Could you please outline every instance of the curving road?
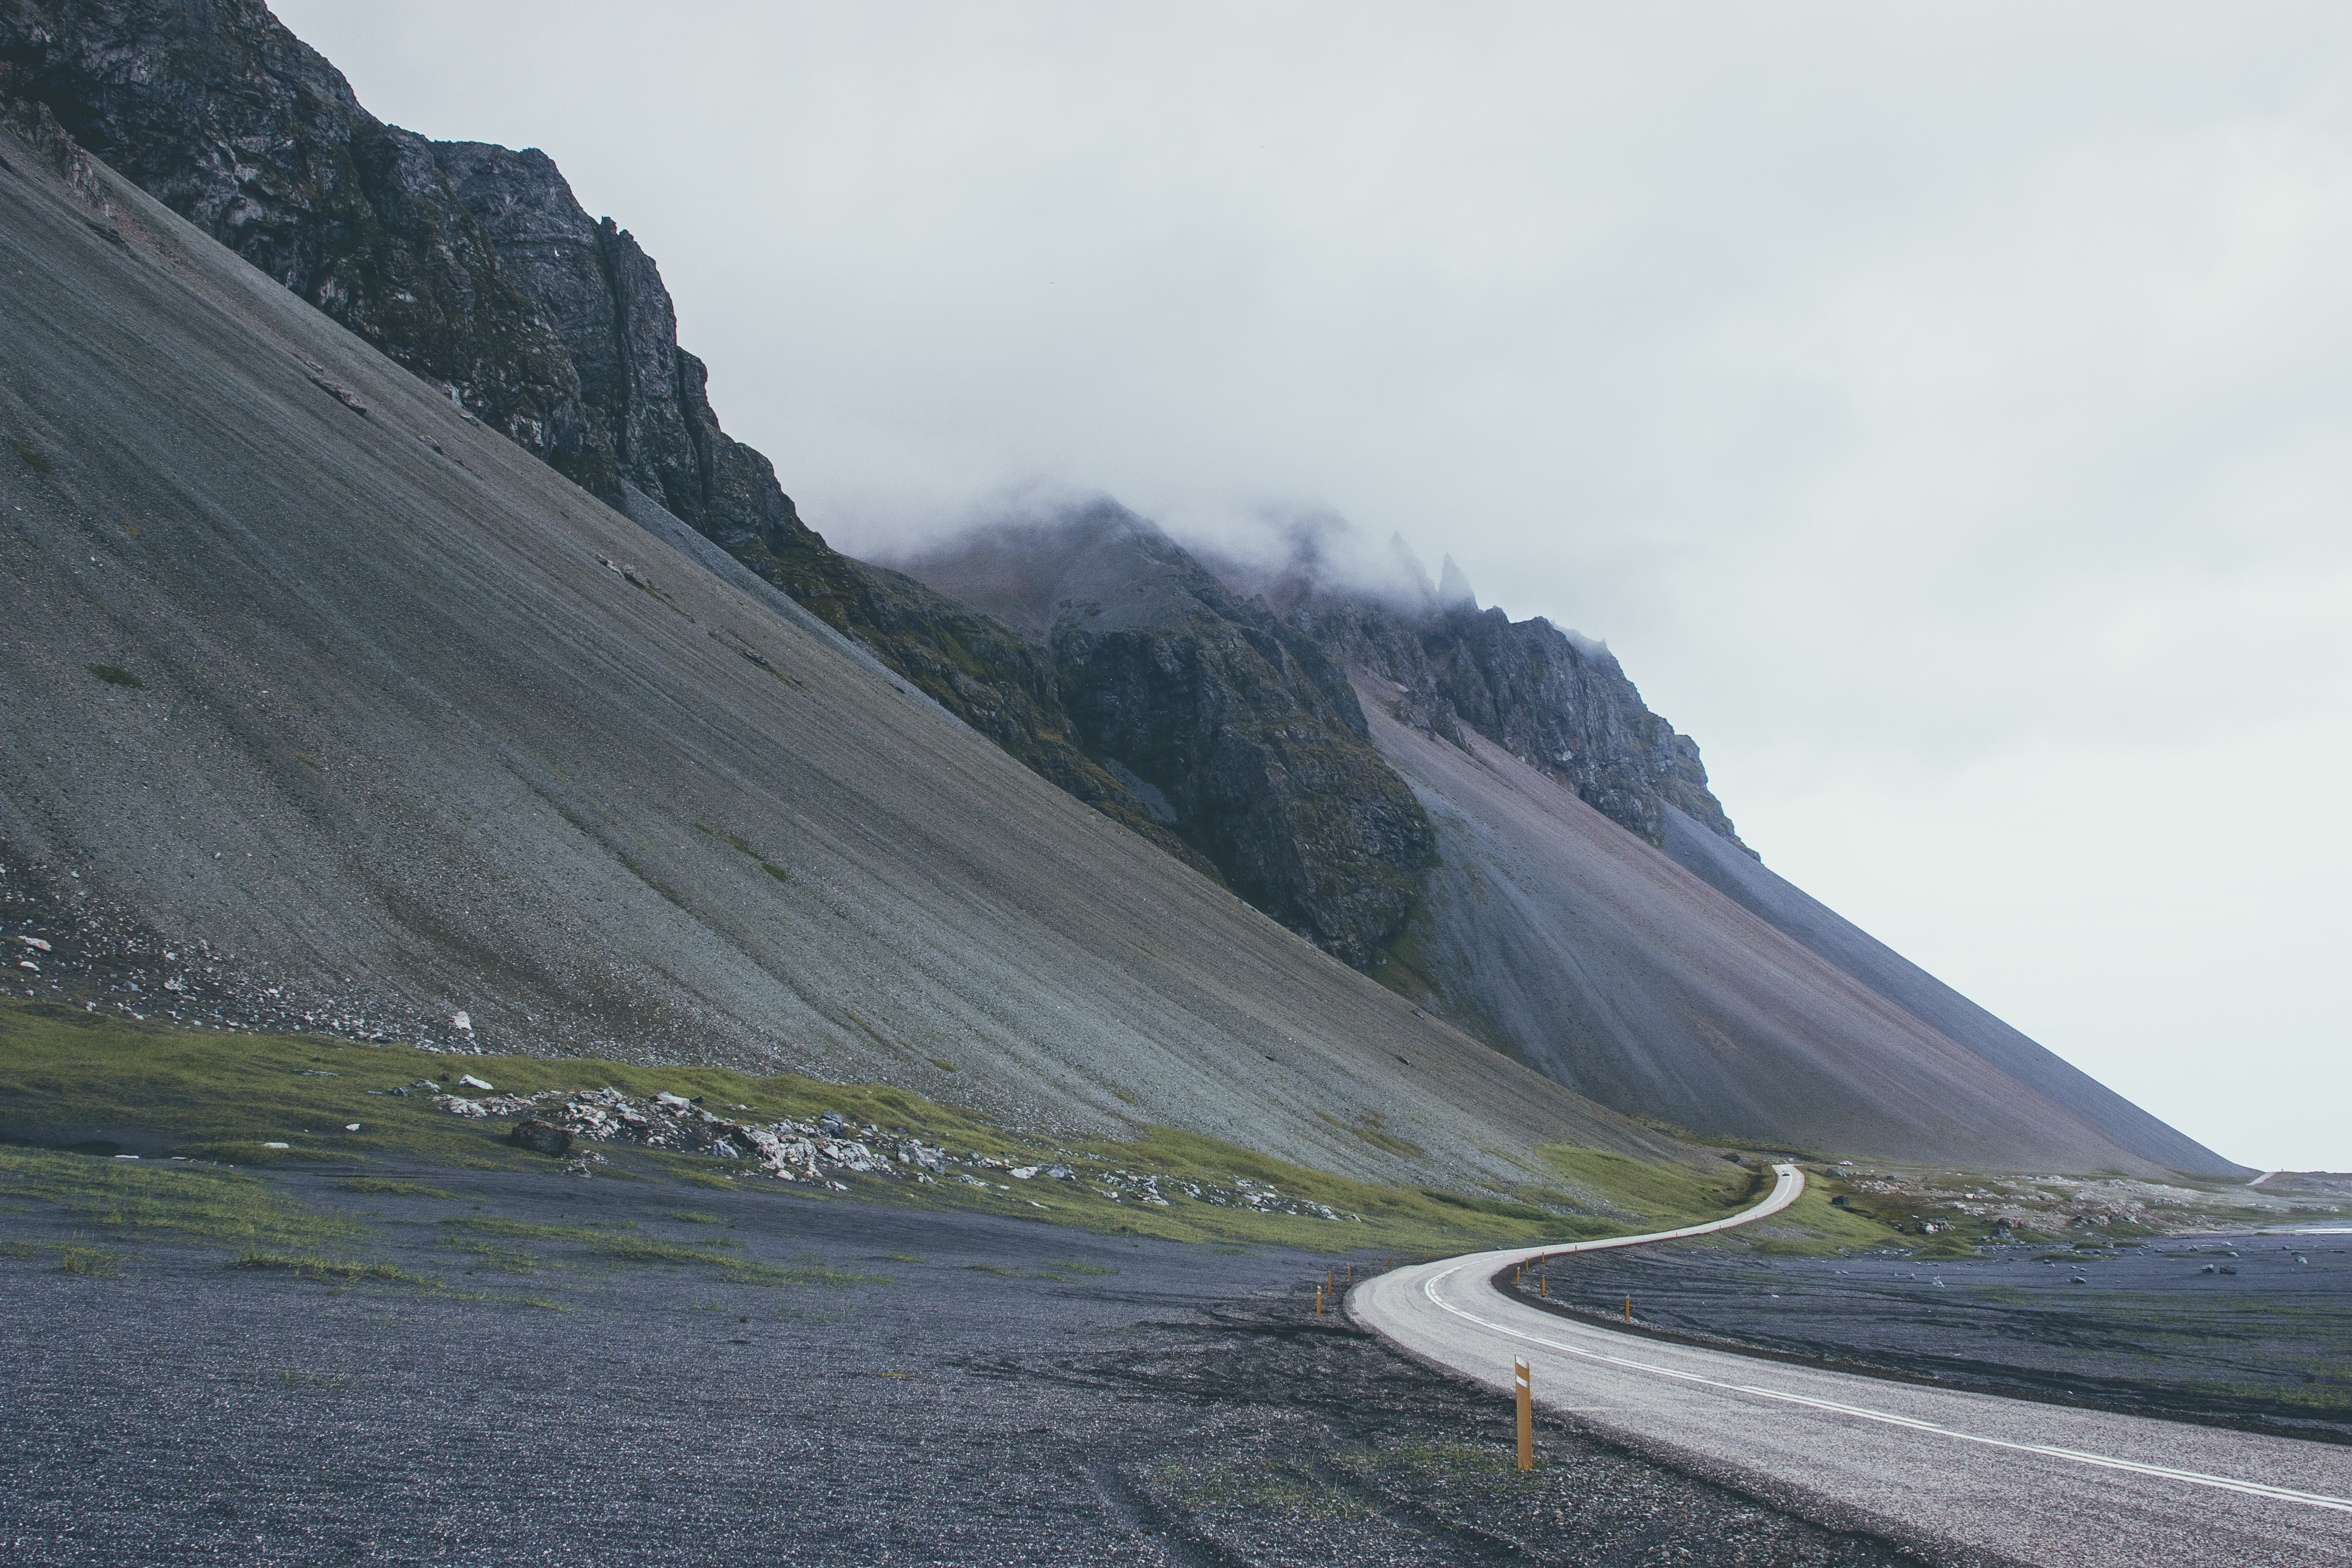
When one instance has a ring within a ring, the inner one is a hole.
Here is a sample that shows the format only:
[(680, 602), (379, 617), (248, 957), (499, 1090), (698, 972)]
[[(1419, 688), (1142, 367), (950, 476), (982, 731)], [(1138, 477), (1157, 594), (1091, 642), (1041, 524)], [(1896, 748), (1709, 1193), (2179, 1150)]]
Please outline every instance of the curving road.
[(1863, 1525), (1907, 1542), (2060, 1568), (2142, 1564), (2336, 1568), (2352, 1562), (2352, 1448), (1895, 1383), (1621, 1335), (1509, 1299), (1491, 1284), (1501, 1270), (1542, 1258), (1665, 1240), (1748, 1224), (1787, 1206), (1803, 1190), (1802, 1173), (1783, 1163), (1770, 1196), (1727, 1220), (1643, 1237), (1476, 1254), (1395, 1270), (1360, 1283), (1347, 1300), (1351, 1317), (1406, 1352), (1507, 1394), (1515, 1355), (1530, 1363), (1538, 1405), (1595, 1431), (1769, 1495), (1807, 1500), (1833, 1521)]

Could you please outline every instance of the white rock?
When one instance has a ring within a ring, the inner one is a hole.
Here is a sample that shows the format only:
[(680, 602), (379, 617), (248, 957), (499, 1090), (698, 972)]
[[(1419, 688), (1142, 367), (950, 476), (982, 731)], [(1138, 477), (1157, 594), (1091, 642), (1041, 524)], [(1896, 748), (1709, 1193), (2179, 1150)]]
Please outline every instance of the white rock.
[(362, 1124), (357, 1122), (345, 1124), (344, 1131), (352, 1132), (360, 1131)]
[(1040, 1167), (1032, 1165), (1012, 1170), (1009, 1173), (1016, 1179), (1026, 1181), (1035, 1176)]
[(261, 1144), (264, 1148), (278, 1150), (285, 1150), (290, 1147), (289, 1143), (280, 1142), (271, 1142)]
[(472, 1029), (469, 1013), (464, 1010), (459, 1010), (452, 1015), (452, 1026), (463, 1031), (470, 1033)]
[(52, 951), (51, 945), (47, 941), (32, 936), (19, 935), (16, 939), (25, 945), (45, 952)]
[(486, 1091), (493, 1090), (494, 1085), (470, 1074), (460, 1075), (457, 1081), (461, 1084), (472, 1087)]

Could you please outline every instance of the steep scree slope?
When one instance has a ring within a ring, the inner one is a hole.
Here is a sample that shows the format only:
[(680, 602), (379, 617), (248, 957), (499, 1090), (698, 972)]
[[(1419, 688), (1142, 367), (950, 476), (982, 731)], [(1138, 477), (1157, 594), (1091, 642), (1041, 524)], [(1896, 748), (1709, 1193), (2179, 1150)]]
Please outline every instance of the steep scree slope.
[[(1707, 1134), (1781, 1140), (1804, 1147), (1899, 1159), (2034, 1169), (2240, 1172), (2015, 1033), (2002, 1058), (1963, 1040), (1795, 940), (1604, 816), (1558, 781), (1475, 732), (1460, 746), (1402, 722), (1366, 690), (1373, 737), (1429, 809), (1440, 846), (1429, 897), (1393, 952), (1391, 982), (1585, 1095)], [(1712, 862), (1717, 877), (1769, 877), (1740, 850), (1677, 814), (1667, 818), (1671, 844)]]
[(1073, 741), (1048, 669), (986, 618), (834, 551), (801, 521), (764, 455), (725, 436), (705, 393), (705, 366), (677, 344), (674, 306), (654, 262), (612, 219), (591, 220), (546, 154), (476, 142), (434, 142), (369, 116), (339, 72), (252, 0), (0, 0), (0, 96), (53, 113), (66, 132), (159, 199), (604, 500), (619, 506), (631, 487), (721, 546), (1041, 773), (1202, 871), (1214, 872)]
[[(153, 202), (85, 163), (78, 195), (11, 136), (0, 140), (0, 837), (92, 899), (135, 910), (158, 933), (316, 993), (359, 992), (469, 1016), (491, 1047), (589, 1050), (888, 1081), (1044, 1124), (1114, 1132), (1148, 1119), (1331, 1168), (1382, 1176), (1520, 1178), (1510, 1152), (1549, 1138), (1658, 1153), (1643, 1131), (1422, 1014), (1023, 768), (750, 577), (723, 575), (615, 513)], [(1349, 1131), (1381, 1124), (1426, 1152), (1410, 1156)]]
[(1738, 854), (1680, 812), (1668, 813), (1664, 851), (1682, 868), (1792, 941), (2037, 1093), (2060, 1105), (2107, 1140), (2162, 1166), (2213, 1175), (2252, 1175), (2252, 1170), (2229, 1162), (2126, 1100), (1907, 960), (1752, 858)]
[(1265, 576), (1221, 562), (1222, 573), (1253, 598), (1191, 592), (1201, 565), (1146, 525), (1105, 507), (1053, 522), (997, 524), (916, 558), (909, 570), (1013, 625), (1054, 653), (1066, 707), (1088, 720), (1087, 739), (1156, 784), (1171, 776), (1171, 758), (1137, 735), (1189, 733), (1164, 714), (1124, 725), (1122, 665), (1090, 658), (1089, 627), (1169, 640), (1212, 613), (1321, 652), (1321, 668), (1349, 669), (1360, 700), (1349, 716), (1424, 809), (1435, 856), (1412, 864), (1418, 894), (1369, 972), (1584, 1095), (1712, 1135), (1901, 1158), (2049, 1168), (2238, 1170), (1952, 994), (1762, 869), (1709, 790), (1696, 746), (1647, 708), (1612, 655), (1538, 619), (1514, 624), (1497, 609), (1478, 610), (1456, 569), (1451, 602), (1417, 570), (1389, 597), (1334, 590), (1303, 568)]

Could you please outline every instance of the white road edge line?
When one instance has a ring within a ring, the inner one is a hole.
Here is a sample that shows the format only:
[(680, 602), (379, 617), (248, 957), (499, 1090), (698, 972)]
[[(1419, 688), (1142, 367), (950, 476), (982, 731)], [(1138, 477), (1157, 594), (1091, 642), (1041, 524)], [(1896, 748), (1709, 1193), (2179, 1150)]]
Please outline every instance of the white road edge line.
[[(1425, 1279), (1423, 1293), (1438, 1309), (1505, 1336), (1618, 1368), (1834, 1413), (1974, 1444), (2218, 1489), (2252, 1496), (2352, 1513), (2352, 1500), (2300, 1491), (2257, 1482), (2159, 1466), (2050, 1445), (2021, 1443), (1963, 1431), (1898, 1414), (1755, 1385), (1738, 1384), (1597, 1352), (1535, 1335), (1479, 1316), (1439, 1299), (1436, 1288), (1463, 1270), (1495, 1254), (1465, 1259)], [(1775, 1166), (1778, 1180), (1774, 1193), (1762, 1204), (1727, 1219), (1671, 1231), (1531, 1250), (1528, 1258), (1622, 1247), (1718, 1231), (1759, 1219), (1788, 1206), (1802, 1192), (1803, 1175), (1791, 1164)]]

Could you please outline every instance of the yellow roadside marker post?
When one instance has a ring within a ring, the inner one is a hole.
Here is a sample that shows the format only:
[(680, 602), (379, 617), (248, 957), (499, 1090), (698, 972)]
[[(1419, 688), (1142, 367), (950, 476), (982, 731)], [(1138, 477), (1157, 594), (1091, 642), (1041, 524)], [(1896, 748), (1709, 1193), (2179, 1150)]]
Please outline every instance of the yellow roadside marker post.
[(1523, 1471), (1531, 1470), (1534, 1464), (1530, 1369), (1524, 1361), (1514, 1358), (1517, 1451), (1517, 1468)]
[(1539, 1275), (1539, 1298), (1548, 1299), (1548, 1274)]
[(1631, 1302), (1630, 1294), (1624, 1300), (1624, 1321), (1631, 1322)]
[(1318, 1318), (1323, 1314), (1324, 1288), (1318, 1284), (1317, 1288), (1316, 1305), (1316, 1314)]

